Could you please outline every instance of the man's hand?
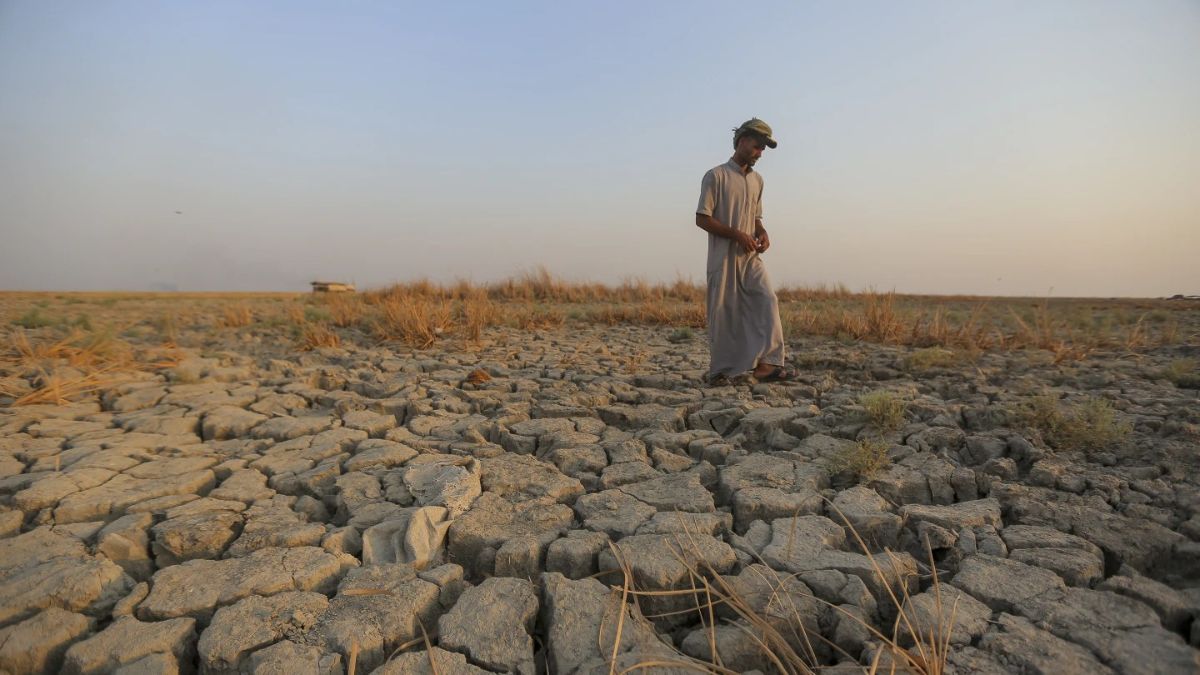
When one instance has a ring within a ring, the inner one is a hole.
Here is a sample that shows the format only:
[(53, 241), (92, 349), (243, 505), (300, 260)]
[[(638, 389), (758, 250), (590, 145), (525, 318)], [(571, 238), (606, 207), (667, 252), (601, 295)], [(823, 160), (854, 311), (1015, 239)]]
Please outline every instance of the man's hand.
[(742, 231), (731, 228), (721, 223), (708, 214), (696, 213), (696, 225), (713, 235), (729, 239), (741, 246), (744, 252), (748, 254), (762, 251), (760, 241), (754, 236)]
[(760, 250), (759, 247), (759, 243), (753, 236), (741, 231), (735, 231), (734, 241), (741, 245), (745, 253), (749, 254)]
[(766, 253), (768, 248), (770, 250), (770, 238), (767, 234), (767, 228), (762, 227), (762, 221), (756, 221), (754, 230), (755, 250), (761, 253)]
[(766, 230), (759, 230), (756, 237), (756, 250), (760, 253), (765, 253), (770, 246), (770, 240)]

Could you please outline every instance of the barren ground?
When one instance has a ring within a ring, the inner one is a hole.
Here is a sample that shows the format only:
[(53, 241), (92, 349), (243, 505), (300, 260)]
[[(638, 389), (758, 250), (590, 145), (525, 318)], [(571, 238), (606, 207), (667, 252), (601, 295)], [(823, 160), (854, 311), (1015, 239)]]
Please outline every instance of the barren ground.
[[(1200, 373), (1197, 305), (1092, 301), (1087, 321), (1107, 327), (1152, 324), (1147, 337), (1081, 350), (942, 348), (795, 334), (789, 342), (798, 382), (706, 387), (707, 348), (702, 329), (573, 321), (573, 308), (551, 329), (489, 325), (477, 340), (441, 335), (428, 350), (380, 340), (356, 324), (338, 328), (322, 306), (287, 296), (150, 296), (1, 294), (0, 316), (13, 331), (0, 375), (0, 668), (12, 672), (607, 672), (649, 662), (658, 670), (859, 672), (874, 660), (930, 663), (929, 631), (955, 673), (1188, 673), (1200, 670)], [(339, 347), (303, 349), (313, 324), (340, 336)], [(13, 405), (41, 391), (50, 403)], [(253, 314), (245, 323), (227, 311), (232, 304)]]

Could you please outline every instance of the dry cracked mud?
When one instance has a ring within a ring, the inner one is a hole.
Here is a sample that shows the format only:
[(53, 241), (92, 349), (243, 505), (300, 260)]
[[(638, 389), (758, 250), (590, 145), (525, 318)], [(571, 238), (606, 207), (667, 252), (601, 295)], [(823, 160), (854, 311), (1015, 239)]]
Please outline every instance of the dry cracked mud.
[[(877, 658), (896, 660), (870, 628), (891, 636), (899, 613), (891, 593), (908, 591), (900, 602), (916, 627), (937, 625), (943, 607), (950, 673), (1188, 673), (1200, 670), (1200, 442), (1198, 393), (1147, 374), (1172, 358), (1196, 355), (1194, 346), (1164, 348), (1136, 358), (1107, 353), (1060, 365), (1036, 352), (984, 353), (963, 364), (914, 368), (909, 348), (818, 340), (793, 343), (798, 382), (707, 387), (705, 340), (660, 328), (624, 327), (522, 331), (496, 329), (482, 343), (418, 351), (379, 346), (297, 352), (257, 338), (191, 351), (173, 370), (132, 380), (71, 405), (0, 408), (0, 669), (13, 673), (417, 673), (602, 673), (652, 660), (654, 671), (695, 672), (691, 664), (719, 662), (730, 671), (778, 671), (745, 616), (726, 605), (697, 613), (693, 595), (655, 593), (621, 604), (624, 581), (639, 592), (691, 589), (700, 575), (731, 589), (826, 673), (860, 672)], [(1030, 401), (1048, 393), (1063, 404), (1104, 399), (1130, 433), (1090, 447), (1056, 448), (1020, 414)], [(902, 404), (900, 423), (883, 429), (862, 403), (874, 391)], [(873, 447), (885, 449), (888, 461), (869, 476), (843, 469), (845, 458)], [(913, 626), (904, 624), (896, 640), (911, 646)]]

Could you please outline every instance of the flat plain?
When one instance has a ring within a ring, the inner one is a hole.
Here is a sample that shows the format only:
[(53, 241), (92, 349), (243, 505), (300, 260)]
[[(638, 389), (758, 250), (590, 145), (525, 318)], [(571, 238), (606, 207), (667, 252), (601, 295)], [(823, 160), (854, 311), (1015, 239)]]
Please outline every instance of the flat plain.
[(925, 297), (821, 288), (779, 290), (794, 382), (707, 384), (702, 290), (690, 284), (571, 284), (536, 274), (492, 285), (414, 283), (356, 295), (260, 294), (0, 293), (0, 607), (0, 669), (10, 672), (398, 673), (801, 672), (1034, 673), (1192, 673), (1200, 665), (1200, 300)]

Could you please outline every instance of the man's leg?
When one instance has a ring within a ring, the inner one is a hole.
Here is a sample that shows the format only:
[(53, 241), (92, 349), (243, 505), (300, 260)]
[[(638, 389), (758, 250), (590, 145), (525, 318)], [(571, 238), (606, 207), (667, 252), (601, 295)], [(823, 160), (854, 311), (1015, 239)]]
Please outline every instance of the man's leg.
[(743, 286), (748, 301), (747, 314), (748, 324), (754, 326), (752, 333), (757, 343), (755, 347), (758, 354), (752, 374), (755, 378), (786, 379), (796, 376), (782, 377), (786, 372), (784, 365), (786, 357), (786, 350), (777, 297), (773, 289), (765, 266), (760, 259), (755, 259), (747, 268)]

